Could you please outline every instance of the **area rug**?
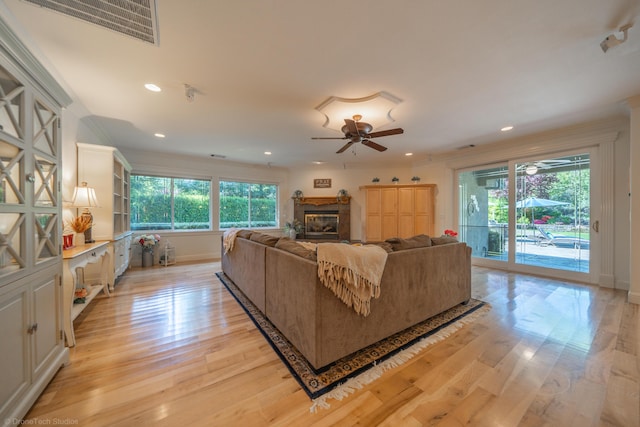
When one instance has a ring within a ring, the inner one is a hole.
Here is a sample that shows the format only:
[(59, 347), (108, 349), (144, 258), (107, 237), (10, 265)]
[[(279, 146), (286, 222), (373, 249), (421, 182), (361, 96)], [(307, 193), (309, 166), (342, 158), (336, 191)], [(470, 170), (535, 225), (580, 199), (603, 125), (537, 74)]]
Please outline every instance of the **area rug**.
[(467, 305), (462, 304), (345, 357), (319, 370), (312, 367), (305, 358), (254, 305), (222, 271), (215, 274), (249, 316), (300, 385), (312, 401), (311, 411), (315, 412), (319, 408), (329, 408), (328, 399), (341, 400), (357, 390), (379, 378), (383, 373), (406, 362), (428, 346), (444, 339), (465, 325), (475, 320), (489, 310), (489, 305), (479, 300), (471, 299)]

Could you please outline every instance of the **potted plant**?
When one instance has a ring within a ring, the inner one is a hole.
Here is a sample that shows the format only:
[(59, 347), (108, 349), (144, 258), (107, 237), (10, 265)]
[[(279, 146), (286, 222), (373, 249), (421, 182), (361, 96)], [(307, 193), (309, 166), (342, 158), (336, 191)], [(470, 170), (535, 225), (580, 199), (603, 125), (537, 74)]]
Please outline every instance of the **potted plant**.
[(146, 235), (141, 235), (138, 240), (138, 242), (142, 248), (142, 267), (148, 267), (153, 265), (153, 248), (157, 245), (160, 240), (160, 236), (157, 234), (148, 234)]
[(287, 222), (285, 224), (285, 234), (292, 239), (296, 239), (297, 234), (301, 232), (302, 230), (302, 224), (299, 220), (295, 219), (293, 221)]
[(346, 202), (348, 199), (348, 194), (347, 190), (343, 189), (340, 189), (337, 194), (337, 202), (340, 203), (346, 203)]

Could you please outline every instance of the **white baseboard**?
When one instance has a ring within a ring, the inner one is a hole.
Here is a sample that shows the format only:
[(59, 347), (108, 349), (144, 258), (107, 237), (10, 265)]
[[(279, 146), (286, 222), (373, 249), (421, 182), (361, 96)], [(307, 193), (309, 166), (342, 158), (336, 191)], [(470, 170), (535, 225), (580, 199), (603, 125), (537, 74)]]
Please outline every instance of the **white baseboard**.
[(629, 303), (638, 304), (640, 305), (640, 293), (636, 292), (631, 292), (631, 290), (628, 294), (628, 301)]

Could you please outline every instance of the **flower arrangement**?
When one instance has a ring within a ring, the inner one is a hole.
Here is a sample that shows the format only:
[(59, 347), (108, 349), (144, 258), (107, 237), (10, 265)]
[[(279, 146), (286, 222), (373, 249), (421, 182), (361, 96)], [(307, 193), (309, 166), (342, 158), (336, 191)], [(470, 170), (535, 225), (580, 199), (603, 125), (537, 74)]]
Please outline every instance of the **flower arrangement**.
[(392, 182), (396, 183), (399, 182), (399, 177), (398, 179), (395, 175), (392, 179)]
[(154, 234), (149, 234), (147, 235), (141, 235), (138, 241), (138, 242), (143, 248), (144, 249), (150, 249), (156, 245), (160, 241), (160, 237), (158, 234), (152, 235)]
[(302, 230), (302, 224), (299, 220), (295, 219), (293, 221), (285, 223), (285, 230), (288, 231), (293, 229), (297, 233), (301, 232)]
[(372, 180), (373, 183), (377, 183), (381, 180), (377, 177), (374, 177)]
[(416, 176), (413, 176), (411, 179), (411, 181), (415, 182), (419, 182), (420, 181), (420, 177)]
[(450, 229), (446, 229), (445, 231), (444, 229), (444, 235), (451, 237), (457, 237), (458, 233), (455, 231)]
[(83, 233), (87, 230), (92, 227), (92, 217), (87, 215), (88, 216), (79, 216), (74, 218), (68, 222), (69, 227), (76, 233)]

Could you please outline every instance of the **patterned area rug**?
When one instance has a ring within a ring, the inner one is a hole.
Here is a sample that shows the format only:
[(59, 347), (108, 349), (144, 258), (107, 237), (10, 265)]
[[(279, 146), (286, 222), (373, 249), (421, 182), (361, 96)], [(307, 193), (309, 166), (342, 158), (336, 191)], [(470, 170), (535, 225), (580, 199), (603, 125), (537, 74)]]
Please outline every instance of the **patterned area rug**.
[(489, 305), (473, 298), (467, 305), (459, 305), (440, 314), (345, 357), (318, 371), (308, 363), (305, 358), (252, 303), (222, 271), (215, 274), (247, 313), (303, 389), (313, 401), (311, 410), (315, 411), (318, 407), (329, 408), (328, 399), (340, 400), (378, 378), (386, 371), (404, 363), (428, 346), (444, 339), (468, 323), (472, 322), (489, 310)]

